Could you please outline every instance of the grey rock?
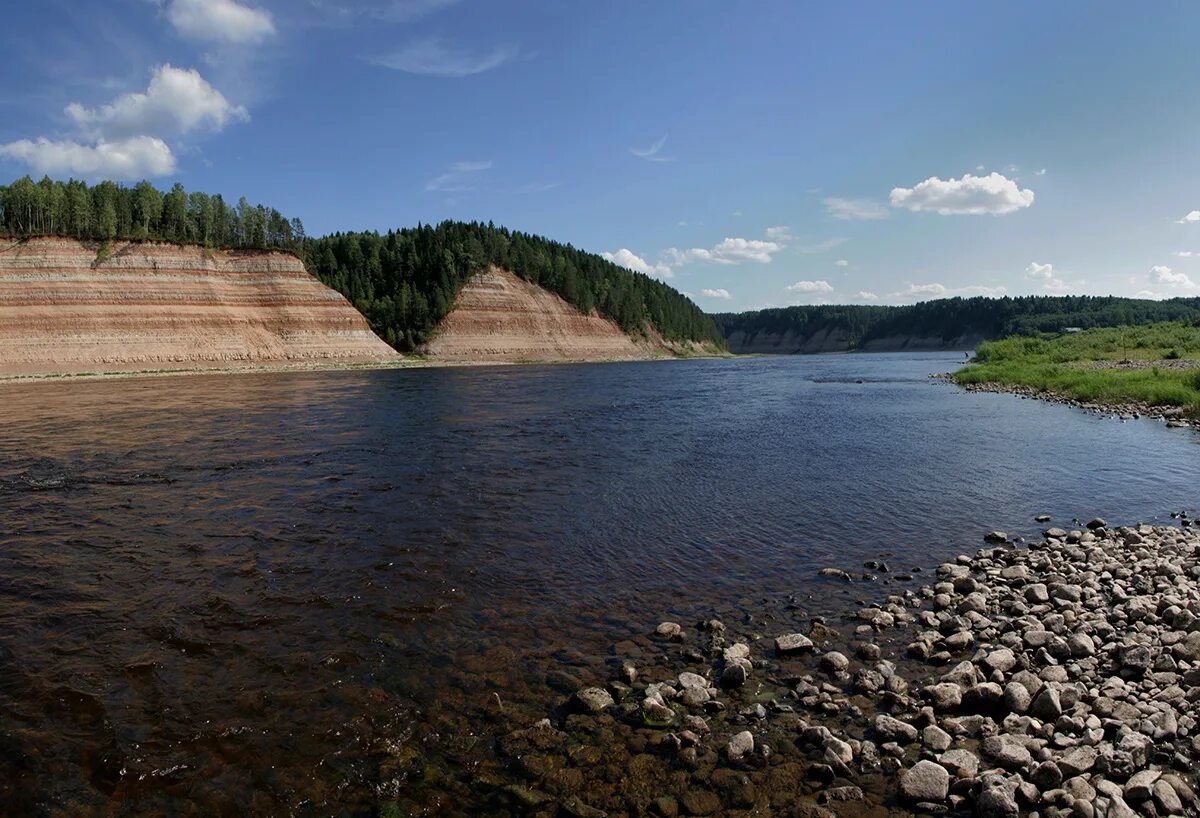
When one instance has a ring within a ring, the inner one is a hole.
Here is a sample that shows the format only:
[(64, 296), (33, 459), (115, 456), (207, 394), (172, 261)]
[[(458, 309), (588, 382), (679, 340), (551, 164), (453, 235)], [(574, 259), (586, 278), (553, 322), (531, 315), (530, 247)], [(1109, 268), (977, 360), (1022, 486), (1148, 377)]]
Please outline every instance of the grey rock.
[(804, 635), (799, 633), (792, 633), (775, 638), (775, 646), (777, 653), (786, 655), (809, 651), (813, 650), (814, 645), (811, 639)]
[(575, 709), (585, 712), (598, 713), (614, 706), (615, 702), (611, 694), (606, 689), (595, 687), (588, 687), (580, 690), (572, 695), (571, 702)]
[(749, 731), (742, 731), (731, 737), (726, 747), (726, 754), (729, 759), (734, 761), (742, 759), (754, 753), (755, 741), (753, 734)]
[(907, 803), (931, 803), (940, 804), (946, 801), (949, 791), (950, 776), (944, 766), (928, 760), (921, 760), (903, 774), (900, 780), (900, 795)]

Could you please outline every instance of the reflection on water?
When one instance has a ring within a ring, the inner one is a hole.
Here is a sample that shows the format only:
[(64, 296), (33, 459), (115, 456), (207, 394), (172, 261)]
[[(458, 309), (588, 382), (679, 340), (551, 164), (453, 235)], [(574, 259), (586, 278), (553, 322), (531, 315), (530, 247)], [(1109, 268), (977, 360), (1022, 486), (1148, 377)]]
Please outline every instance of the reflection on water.
[(669, 616), (719, 609), (734, 617), (781, 595), (796, 595), (811, 612), (840, 609), (848, 592), (815, 576), (824, 564), (852, 567), (884, 554), (900, 565), (929, 565), (974, 543), (980, 531), (998, 526), (1021, 532), (1037, 512), (1062, 519), (1102, 512), (1111, 520), (1151, 519), (1195, 504), (1200, 475), (1194, 433), (1146, 423), (1123, 424), (1012, 397), (963, 393), (925, 377), (957, 364), (957, 355), (838, 356), (614, 365), (252, 375), (0, 385), (5, 421), (0, 430), (0, 800), (18, 815), (60, 809), (160, 812), (190, 806), (207, 813), (370, 814), (379, 800), (405, 794), (436, 814), (470, 813), (499, 767), (490, 750), (493, 732), (538, 719), (561, 695), (545, 684), (548, 667), (603, 678), (607, 648)]

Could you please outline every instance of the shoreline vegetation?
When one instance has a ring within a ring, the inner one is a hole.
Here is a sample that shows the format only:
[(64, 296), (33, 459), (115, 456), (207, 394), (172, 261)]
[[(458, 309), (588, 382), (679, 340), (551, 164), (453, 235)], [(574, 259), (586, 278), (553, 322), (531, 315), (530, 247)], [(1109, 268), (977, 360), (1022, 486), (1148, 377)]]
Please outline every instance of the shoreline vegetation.
[(1091, 329), (1050, 338), (1011, 338), (981, 343), (971, 364), (947, 376), (951, 381), (969, 390), (1003, 392), (1069, 404), (1086, 410), (1129, 417), (1151, 416), (1175, 425), (1200, 425), (1200, 325), (1180, 322), (1167, 322), (1133, 327)]

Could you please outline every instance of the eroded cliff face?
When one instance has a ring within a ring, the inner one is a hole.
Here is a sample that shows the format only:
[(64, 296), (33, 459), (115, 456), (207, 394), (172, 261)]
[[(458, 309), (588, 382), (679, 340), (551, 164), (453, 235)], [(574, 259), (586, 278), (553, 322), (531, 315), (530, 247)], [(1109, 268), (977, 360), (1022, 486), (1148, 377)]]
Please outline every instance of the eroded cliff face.
[(460, 291), (453, 307), (423, 351), (436, 361), (451, 363), (598, 361), (644, 359), (672, 354), (665, 345), (655, 340), (634, 340), (614, 322), (597, 314), (585, 315), (558, 296), (496, 266), (470, 279)]
[(259, 366), (382, 362), (400, 357), (371, 331), (365, 319), (342, 296), (314, 279), (295, 256), (277, 252), (226, 252), (173, 244), (117, 242), (102, 252), (96, 244), (58, 238), (38, 238), (20, 241), (0, 239), (0, 376), (162, 370), (251, 368)]

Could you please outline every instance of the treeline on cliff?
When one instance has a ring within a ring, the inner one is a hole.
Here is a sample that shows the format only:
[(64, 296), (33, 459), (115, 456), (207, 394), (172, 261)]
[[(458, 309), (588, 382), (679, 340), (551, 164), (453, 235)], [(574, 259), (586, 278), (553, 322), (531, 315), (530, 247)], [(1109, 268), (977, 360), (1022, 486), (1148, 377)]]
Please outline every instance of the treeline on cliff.
[(61, 182), (47, 177), (36, 183), (28, 175), (7, 186), (0, 186), (0, 234), (21, 238), (40, 236), (62, 236), (87, 241), (132, 240), (156, 240), (235, 249), (298, 249), (306, 234), (300, 219), (289, 219), (273, 208), (250, 204), (243, 196), (235, 206), (228, 203), (220, 196), (196, 192), (189, 193), (178, 183), (165, 193), (144, 181), (131, 188), (107, 180), (91, 186), (80, 180)]
[(968, 335), (987, 338), (1060, 332), (1068, 328), (1120, 327), (1167, 321), (1200, 321), (1200, 298), (1178, 298), (1162, 301), (1103, 296), (1024, 296), (995, 298), (982, 297), (942, 299), (901, 306), (847, 305), (813, 305), (714, 315), (715, 322), (727, 339), (739, 331), (748, 338), (761, 333), (781, 335), (790, 331), (798, 337), (809, 337), (821, 331), (843, 331), (849, 335), (851, 349), (875, 339), (891, 337), (934, 337), (949, 342)]
[(555, 293), (585, 314), (595, 309), (631, 334), (643, 334), (650, 326), (669, 341), (694, 341), (724, 347), (724, 340), (713, 321), (686, 297), (663, 283), (566, 244), (488, 224), (449, 222), (381, 233), (342, 233), (303, 242), (308, 269), (326, 284), (341, 292), (366, 316), (373, 329), (390, 344), (403, 351), (418, 350), (453, 305), (458, 289), (473, 275), (495, 265)]

